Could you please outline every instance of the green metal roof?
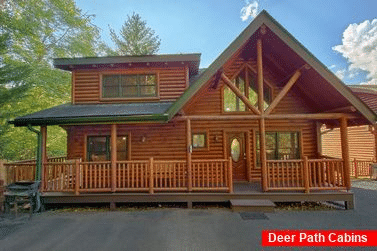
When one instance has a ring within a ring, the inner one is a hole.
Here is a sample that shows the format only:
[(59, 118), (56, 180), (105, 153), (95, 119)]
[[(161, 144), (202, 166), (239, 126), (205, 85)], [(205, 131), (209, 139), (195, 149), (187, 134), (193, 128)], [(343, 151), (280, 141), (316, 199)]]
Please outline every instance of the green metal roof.
[(153, 103), (139, 103), (117, 104), (104, 104), (82, 105), (78, 105), (66, 104), (39, 111), (35, 113), (17, 118), (10, 122), (8, 122), (17, 126), (25, 126), (30, 125), (34, 126), (41, 125), (55, 125), (92, 123), (129, 122), (141, 122), (145, 121), (166, 122), (167, 120), (167, 116), (165, 112), (172, 104), (172, 102), (157, 102)]
[(187, 65), (189, 68), (190, 75), (194, 75), (198, 74), (201, 54), (199, 53), (193, 53), (191, 54), (166, 54), (154, 55), (132, 56), (120, 56), (98, 57), (69, 58), (58, 58), (54, 59), (54, 66), (59, 69), (71, 71), (75, 69), (93, 69), (110, 68), (115, 69), (122, 68), (137, 67), (143, 65), (160, 67), (162, 66), (166, 67), (166, 64), (170, 65), (174, 64), (178, 66)]

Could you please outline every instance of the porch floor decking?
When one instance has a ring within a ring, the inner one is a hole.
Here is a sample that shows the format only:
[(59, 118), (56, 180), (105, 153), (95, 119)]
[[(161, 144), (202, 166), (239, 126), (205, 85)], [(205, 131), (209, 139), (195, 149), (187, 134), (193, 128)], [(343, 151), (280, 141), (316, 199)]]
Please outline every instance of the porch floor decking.
[(187, 202), (188, 205), (197, 202), (228, 202), (233, 199), (248, 200), (270, 200), (273, 202), (289, 202), (312, 201), (344, 201), (347, 209), (354, 209), (354, 193), (345, 191), (318, 191), (309, 193), (297, 192), (292, 191), (288, 192), (284, 191), (262, 192), (260, 182), (254, 182), (250, 183), (244, 182), (236, 182), (234, 185), (234, 193), (212, 192), (160, 192), (152, 194), (146, 193), (123, 193), (119, 192), (111, 193), (81, 193), (77, 195), (67, 192), (47, 192), (42, 194), (42, 198), (45, 204), (64, 203), (128, 203), (132, 202), (137, 203), (154, 203), (159, 202), (163, 203), (176, 202)]

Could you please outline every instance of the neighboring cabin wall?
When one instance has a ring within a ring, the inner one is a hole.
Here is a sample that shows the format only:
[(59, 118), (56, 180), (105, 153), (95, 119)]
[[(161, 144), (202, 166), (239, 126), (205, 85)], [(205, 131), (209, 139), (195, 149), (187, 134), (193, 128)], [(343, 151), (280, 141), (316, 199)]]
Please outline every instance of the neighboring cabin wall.
[[(358, 126), (348, 127), (348, 131), (349, 149), (351, 159), (368, 160), (375, 159), (375, 141), (374, 136), (369, 130), (368, 124), (363, 126)], [(322, 135), (322, 154), (328, 156), (339, 158), (342, 156), (340, 144), (340, 136), (339, 127), (332, 130)]]
[(158, 83), (159, 87), (159, 91), (160, 101), (174, 101), (183, 93), (187, 86), (188, 68), (184, 67), (154, 68), (122, 70), (77, 70), (72, 73), (72, 100), (74, 104), (93, 103), (109, 103), (109, 101), (101, 101), (100, 93), (101, 83), (101, 73), (125, 73), (129, 74), (138, 73), (147, 73), (154, 72), (158, 73), (159, 79)]

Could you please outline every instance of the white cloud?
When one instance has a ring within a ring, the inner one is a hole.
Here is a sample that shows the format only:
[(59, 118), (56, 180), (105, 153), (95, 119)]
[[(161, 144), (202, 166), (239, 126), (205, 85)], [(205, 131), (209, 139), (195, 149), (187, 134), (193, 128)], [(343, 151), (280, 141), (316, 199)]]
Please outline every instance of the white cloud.
[[(359, 24), (350, 24), (343, 33), (342, 44), (336, 46), (332, 49), (338, 52), (349, 61), (349, 67), (347, 75), (352, 77), (352, 72), (358, 71), (362, 70), (368, 73), (367, 78), (367, 82), (362, 84), (377, 84), (377, 18), (371, 21), (367, 20)], [(345, 72), (341, 73), (339, 71), (339, 76), (345, 75)]]
[(254, 18), (257, 16), (258, 12), (258, 1), (245, 0), (245, 5), (241, 10), (241, 16), (242, 21), (247, 21), (250, 17)]
[(345, 78), (346, 70), (347, 69), (343, 69), (335, 71), (335, 75), (340, 79), (343, 80)]

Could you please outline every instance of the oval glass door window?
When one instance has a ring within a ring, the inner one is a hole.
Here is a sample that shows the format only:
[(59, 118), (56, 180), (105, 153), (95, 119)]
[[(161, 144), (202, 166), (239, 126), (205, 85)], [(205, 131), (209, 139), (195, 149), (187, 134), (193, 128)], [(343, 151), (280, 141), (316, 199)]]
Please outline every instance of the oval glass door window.
[(241, 151), (240, 147), (241, 148), (239, 140), (236, 138), (235, 137), (232, 141), (231, 146), (231, 155), (232, 159), (234, 162), (238, 162), (240, 158)]

